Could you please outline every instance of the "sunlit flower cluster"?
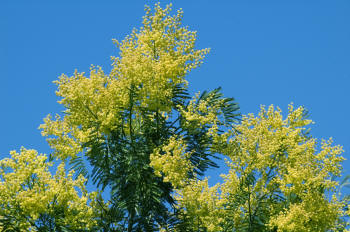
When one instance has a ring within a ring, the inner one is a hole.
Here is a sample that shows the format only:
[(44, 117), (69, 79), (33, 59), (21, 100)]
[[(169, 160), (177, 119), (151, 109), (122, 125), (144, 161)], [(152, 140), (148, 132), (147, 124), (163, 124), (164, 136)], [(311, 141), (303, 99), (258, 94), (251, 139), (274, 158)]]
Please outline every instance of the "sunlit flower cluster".
[(150, 156), (150, 165), (154, 168), (156, 175), (160, 176), (164, 175), (164, 182), (170, 182), (174, 187), (178, 188), (184, 185), (189, 173), (193, 169), (190, 160), (191, 153), (186, 151), (186, 145), (181, 138), (171, 137), (168, 143), (160, 148), (156, 148), (154, 152)]
[(208, 99), (204, 100), (199, 100), (200, 94), (201, 93), (197, 93), (189, 103), (186, 109), (181, 108), (181, 113), (185, 120), (184, 119), (185, 126), (190, 127), (196, 128), (200, 128), (208, 125), (212, 127), (216, 127), (219, 120), (217, 116), (221, 114), (220, 110), (220, 106), (219, 104), (210, 106), (209, 101), (211, 100), (210, 97)]
[(0, 216), (14, 218), (15, 222), (22, 231), (36, 231), (35, 223), (46, 215), (56, 215), (55, 211), (59, 210), (63, 210), (63, 216), (60, 218), (55, 218), (59, 224), (66, 225), (73, 229), (88, 229), (95, 225), (93, 209), (89, 205), (89, 201), (93, 200), (96, 194), (87, 192), (85, 186), (85, 179), (81, 176), (74, 180), (72, 171), (67, 174), (63, 162), (57, 167), (56, 175), (51, 175), (49, 169), (53, 163), (47, 161), (47, 156), (43, 154), (39, 154), (34, 150), (29, 150), (22, 148), (20, 154), (15, 151), (11, 151), (11, 158), (6, 158), (0, 161)]
[[(207, 182), (199, 181), (180, 190), (178, 201), (190, 217), (196, 218), (206, 224), (209, 231), (221, 231), (225, 226), (224, 220), (229, 220), (232, 228), (238, 228), (263, 211), (266, 222), (262, 222), (269, 228), (279, 231), (324, 231), (335, 228), (337, 221), (342, 216), (342, 204), (335, 196), (335, 188), (338, 183), (333, 177), (341, 174), (341, 163), (344, 159), (341, 155), (342, 147), (332, 145), (332, 139), (321, 142), (321, 146), (317, 148), (317, 141), (307, 133), (307, 127), (312, 121), (304, 118), (305, 110), (301, 107), (294, 109), (293, 105), (289, 105), (289, 114), (284, 120), (280, 109), (271, 106), (266, 110), (263, 106), (257, 118), (252, 114), (243, 117), (242, 122), (234, 127), (226, 136), (228, 145), (220, 151), (228, 157), (227, 164), (230, 169), (228, 174), (222, 175), (224, 182), (211, 187), (207, 187)], [(211, 220), (214, 225), (208, 224)]]
[(120, 57), (113, 57), (112, 71), (108, 76), (99, 68), (92, 67), (89, 75), (76, 72), (70, 77), (63, 75), (55, 82), (58, 86), (57, 95), (62, 99), (58, 102), (66, 108), (64, 117), (56, 116), (54, 121), (49, 114), (41, 126), (43, 136), (47, 136), (50, 146), (57, 152), (53, 153), (60, 158), (64, 159), (70, 156), (73, 157), (82, 150), (80, 145), (90, 138), (93, 133), (108, 134), (119, 126), (129, 127), (129, 119), (125, 119), (125, 110), (131, 110), (134, 116), (133, 121), (143, 123), (141, 111), (146, 108), (151, 111), (169, 114), (174, 106), (172, 100), (174, 86), (187, 86), (186, 74), (201, 64), (205, 54), (210, 50), (206, 49), (195, 50), (196, 33), (181, 25), (183, 11), (179, 10), (175, 16), (170, 16), (171, 4), (163, 9), (156, 3), (153, 13), (147, 6), (141, 30), (135, 30), (121, 42), (114, 40), (120, 50)]

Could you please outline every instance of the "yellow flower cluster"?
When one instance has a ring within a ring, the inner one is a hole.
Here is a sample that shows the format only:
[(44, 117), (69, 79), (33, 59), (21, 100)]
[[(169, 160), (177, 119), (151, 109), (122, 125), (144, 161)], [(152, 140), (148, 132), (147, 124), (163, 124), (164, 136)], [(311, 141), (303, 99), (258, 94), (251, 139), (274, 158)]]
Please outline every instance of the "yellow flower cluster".
[[(231, 226), (237, 229), (248, 219), (250, 219), (265, 207), (266, 220), (265, 224), (268, 228), (280, 231), (324, 231), (336, 228), (338, 219), (342, 216), (342, 205), (335, 195), (335, 188), (338, 183), (331, 178), (335, 176), (340, 176), (342, 158), (342, 147), (332, 145), (332, 140), (322, 141), (319, 149), (316, 140), (308, 135), (306, 128), (312, 121), (304, 118), (304, 109), (301, 107), (294, 109), (293, 105), (289, 105), (289, 114), (284, 120), (280, 109), (270, 106), (267, 110), (263, 106), (257, 118), (252, 114), (243, 117), (241, 122), (222, 137), (229, 138), (221, 152), (228, 157), (227, 164), (230, 168), (229, 173), (221, 176), (225, 179), (223, 184), (208, 187), (206, 182), (198, 181), (180, 190), (177, 198), (180, 207), (184, 208), (186, 213), (192, 218), (196, 217), (206, 225), (209, 231), (219, 231), (223, 229), (221, 217), (232, 221)], [(272, 201), (273, 197), (279, 197), (280, 201)]]
[(162, 10), (159, 3), (155, 5), (154, 12), (148, 7), (145, 8), (146, 14), (143, 19), (143, 26), (138, 30), (134, 29), (132, 33), (121, 42), (114, 40), (120, 50), (120, 58), (113, 57), (113, 69), (110, 76), (119, 80), (125, 86), (129, 86), (133, 85), (139, 89), (139, 94), (142, 106), (155, 110), (168, 111), (171, 109), (169, 104), (172, 96), (172, 87), (179, 84), (187, 85), (187, 81), (184, 78), (186, 74), (194, 68), (201, 64), (205, 54), (210, 50), (206, 49), (200, 50), (195, 50), (196, 32), (190, 31), (181, 25), (183, 12), (179, 9), (176, 15), (170, 16), (171, 4)]
[[(186, 127), (200, 128), (204, 126), (210, 125), (213, 128), (217, 128), (217, 124), (219, 120), (217, 116), (221, 114), (220, 109), (219, 103), (215, 105), (210, 106), (209, 103), (212, 97), (208, 97), (208, 99), (202, 100), (199, 101), (200, 95), (199, 91), (189, 103), (186, 109), (182, 108), (184, 107), (179, 106), (181, 113), (185, 120), (184, 121)], [(210, 130), (211, 131), (214, 129)]]
[(88, 202), (95, 199), (96, 193), (87, 193), (85, 186), (85, 179), (81, 176), (73, 181), (72, 170), (66, 177), (66, 171), (62, 162), (58, 167), (56, 174), (52, 176), (49, 170), (52, 163), (47, 161), (46, 155), (42, 154), (39, 155), (36, 150), (29, 150), (22, 148), (20, 153), (11, 150), (11, 158), (6, 158), (0, 161), (0, 215), (9, 216), (16, 218), (16, 222), (22, 231), (37, 231), (33, 224), (42, 214), (54, 215), (54, 209), (59, 208), (64, 209), (64, 217), (59, 219), (59, 224), (68, 225), (73, 229), (88, 229), (95, 225), (94, 214), (93, 209), (89, 206)]
[(198, 231), (200, 227), (204, 227), (210, 232), (222, 231), (220, 224), (223, 222), (225, 214), (225, 210), (223, 206), (225, 202), (220, 196), (220, 185), (218, 184), (210, 188), (208, 184), (208, 180), (207, 178), (203, 180), (191, 180), (189, 184), (178, 190), (176, 192), (174, 196), (178, 203), (178, 207), (186, 213), (192, 220), (193, 224), (192, 229)]
[(337, 225), (337, 221), (341, 215), (341, 204), (333, 195), (333, 201), (329, 202), (322, 194), (312, 193), (305, 193), (302, 197), (302, 203), (295, 203), (290, 205), (289, 208), (282, 211), (271, 219), (270, 224), (271, 227), (279, 228), (277, 231), (307, 232), (320, 231), (318, 232), (327, 231), (336, 231)]
[(169, 182), (176, 188), (183, 187), (187, 178), (189, 173), (193, 168), (189, 159), (192, 153), (186, 152), (186, 145), (181, 138), (174, 136), (169, 139), (168, 143), (156, 149), (150, 156), (150, 166), (155, 170), (155, 174), (159, 176), (164, 175), (164, 181)]
[[(49, 144), (55, 151), (55, 155), (62, 159), (75, 155), (82, 151), (81, 145), (93, 135), (107, 135), (117, 127), (127, 128), (129, 125), (142, 124), (144, 120), (141, 113), (145, 108), (149, 112), (157, 112), (161, 114), (171, 114), (173, 105), (172, 100), (174, 87), (180, 85), (187, 87), (185, 77), (188, 72), (200, 65), (208, 49), (195, 50), (196, 33), (181, 25), (183, 11), (179, 10), (175, 16), (170, 16), (171, 4), (163, 10), (157, 3), (153, 11), (147, 7), (142, 26), (139, 30), (135, 30), (121, 42), (115, 41), (120, 50), (120, 57), (113, 57), (112, 71), (109, 75), (105, 74), (101, 68), (92, 67), (89, 75), (76, 72), (70, 77), (63, 75), (55, 82), (58, 87), (57, 95), (62, 99), (58, 102), (66, 108), (64, 117), (56, 116), (55, 120), (48, 116), (40, 127), (43, 136), (47, 136)], [(131, 111), (132, 117), (125, 119), (125, 110)]]
[(77, 135), (81, 131), (76, 128), (73, 128), (68, 125), (67, 121), (60, 119), (62, 118), (58, 115), (55, 116), (55, 120), (53, 120), (50, 114), (44, 120), (45, 124), (40, 125), (40, 129), (42, 129), (42, 136), (54, 135), (57, 137), (53, 138), (48, 138), (47, 141), (50, 147), (54, 150), (53, 154), (63, 160), (69, 157), (76, 157), (77, 154), (82, 151), (81, 142), (84, 138), (80, 136), (80, 140), (78, 136), (71, 137), (70, 134)]

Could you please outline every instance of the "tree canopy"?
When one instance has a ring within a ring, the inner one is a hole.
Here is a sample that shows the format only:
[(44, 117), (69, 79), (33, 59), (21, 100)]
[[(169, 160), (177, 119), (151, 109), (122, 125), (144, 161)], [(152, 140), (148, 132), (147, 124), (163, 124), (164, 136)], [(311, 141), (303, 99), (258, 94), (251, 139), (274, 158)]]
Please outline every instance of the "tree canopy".
[[(210, 49), (196, 49), (196, 33), (182, 24), (182, 9), (171, 15), (171, 5), (162, 8), (158, 2), (153, 9), (146, 6), (141, 28), (135, 29), (122, 41), (113, 40), (120, 51), (118, 57), (112, 57), (112, 70), (108, 75), (99, 67), (92, 66), (89, 73), (75, 71), (72, 76), (62, 75), (55, 82), (60, 103), (65, 109), (62, 114), (48, 115), (40, 128), (53, 152), (48, 156), (22, 147), (20, 154), (12, 150), (11, 157), (0, 161), (0, 228), (5, 231), (225, 231), (346, 231), (349, 216), (348, 199), (339, 193), (343, 156), (341, 146), (333, 145), (332, 139), (319, 141), (310, 134), (309, 126), (312, 122), (307, 116), (304, 107), (295, 108), (292, 103), (285, 118), (279, 108), (262, 106), (259, 115), (240, 115), (238, 105), (233, 98), (224, 96), (219, 88), (190, 95), (188, 78), (191, 71), (200, 66)], [(208, 168), (218, 168), (216, 160), (224, 156), (229, 172), (222, 175), (222, 182), (210, 187), (205, 173)], [(85, 185), (89, 179), (98, 188), (97, 192), (88, 192)], [(52, 175), (49, 169), (55, 161), (58, 165), (56, 174)], [(100, 194), (109, 190), (109, 199), (103, 199)]]

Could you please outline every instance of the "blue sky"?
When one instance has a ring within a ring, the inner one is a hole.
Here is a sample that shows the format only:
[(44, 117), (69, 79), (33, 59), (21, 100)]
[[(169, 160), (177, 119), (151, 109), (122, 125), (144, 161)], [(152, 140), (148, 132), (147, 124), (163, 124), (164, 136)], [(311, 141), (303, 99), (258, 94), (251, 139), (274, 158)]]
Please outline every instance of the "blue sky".
[[(173, 9), (184, 8), (184, 24), (198, 32), (198, 48), (210, 47), (211, 51), (203, 65), (188, 76), (191, 92), (222, 86), (226, 96), (235, 98), (240, 105), (243, 115), (250, 112), (257, 113), (261, 104), (279, 106), (285, 111), (290, 101), (298, 106), (303, 104), (310, 112), (310, 118), (317, 122), (312, 127), (312, 134), (318, 138), (334, 138), (335, 143), (343, 145), (345, 150), (344, 156), (349, 159), (350, 145), (350, 110), (349, 106), (350, 96), (350, 0), (326, 1), (267, 1), (231, 1), (195, 1), (175, 0)], [(10, 150), (18, 150), (22, 146), (36, 149), (46, 154), (51, 151), (37, 128), (48, 113), (56, 113), (62, 110), (55, 95), (56, 86), (51, 82), (63, 73), (70, 75), (77, 69), (81, 71), (88, 71), (91, 64), (102, 66), (108, 72), (110, 68), (110, 55), (117, 56), (118, 52), (110, 39), (115, 38), (121, 40), (135, 27), (140, 27), (145, 3), (153, 6), (153, 1), (33, 1), (4, 0), (0, 1), (0, 94), (1, 104), (0, 123), (1, 127), (0, 158), (7, 157)], [(350, 161), (344, 162), (345, 174), (350, 174)], [(213, 176), (220, 171), (216, 170), (209, 173)], [(160, 1), (164, 6), (167, 1)]]

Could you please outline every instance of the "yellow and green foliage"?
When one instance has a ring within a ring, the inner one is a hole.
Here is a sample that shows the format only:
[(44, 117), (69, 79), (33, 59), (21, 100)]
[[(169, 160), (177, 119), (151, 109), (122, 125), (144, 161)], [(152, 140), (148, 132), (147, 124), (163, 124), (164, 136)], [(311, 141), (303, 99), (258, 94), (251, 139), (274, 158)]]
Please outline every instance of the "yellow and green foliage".
[[(108, 76), (101, 69), (92, 67), (89, 74), (75, 72), (71, 77), (63, 75), (55, 82), (58, 87), (57, 96), (63, 98), (58, 102), (66, 108), (64, 117), (56, 116), (54, 121), (50, 115), (40, 127), (44, 136), (52, 135), (56, 137), (48, 139), (49, 144), (56, 151), (55, 155), (63, 159), (74, 156), (82, 150), (80, 145), (88, 140), (92, 133), (108, 134), (122, 124), (125, 124), (125, 133), (130, 133), (130, 126), (136, 127), (145, 122), (142, 112), (145, 108), (146, 110), (155, 113), (171, 114), (174, 104), (172, 100), (174, 96), (174, 87), (179, 86), (187, 86), (186, 76), (188, 72), (200, 65), (208, 49), (195, 50), (196, 33), (181, 25), (182, 11), (178, 11), (176, 15), (170, 16), (170, 5), (163, 9), (156, 3), (153, 15), (150, 8), (146, 7), (146, 14), (143, 19), (143, 26), (138, 30), (134, 29), (130, 35), (120, 42), (114, 40), (120, 51), (120, 57), (113, 57), (112, 71)], [(124, 111), (132, 106), (133, 115), (132, 121), (124, 119)], [(129, 96), (132, 90), (134, 95)]]
[(43, 154), (39, 154), (34, 150), (29, 150), (22, 148), (20, 153), (11, 150), (11, 157), (0, 160), (0, 220), (3, 224), (0, 228), (6, 231), (48, 231), (66, 228), (72, 230), (88, 230), (95, 226), (96, 222), (94, 218), (94, 210), (89, 206), (89, 202), (94, 201), (97, 195), (97, 192), (88, 193), (85, 186), (86, 179), (81, 176), (74, 180), (72, 170), (67, 175), (64, 163), (59, 164), (55, 175), (52, 175), (49, 170), (53, 163), (47, 161), (47, 156)]
[[(64, 110), (63, 114), (48, 115), (40, 126), (41, 132), (52, 149), (52, 154), (59, 163), (56, 174), (52, 175), (49, 169), (53, 164), (46, 156), (23, 148), (20, 153), (11, 152), (11, 157), (0, 161), (0, 229), (11, 231), (210, 231), (234, 231), (308, 232), (345, 231), (349, 209), (345, 200), (338, 195), (339, 183), (335, 180), (341, 176), (342, 148), (333, 144), (332, 139), (319, 141), (307, 132), (312, 121), (305, 117), (305, 108), (289, 105), (288, 115), (284, 118), (279, 108), (263, 107), (257, 116), (251, 114), (241, 117), (237, 112), (239, 108), (232, 98), (225, 98), (219, 88), (190, 96), (188, 88), (188, 73), (202, 63), (209, 49), (196, 49), (196, 32), (182, 25), (182, 9), (171, 15), (171, 4), (162, 9), (157, 3), (153, 9), (146, 7), (141, 29), (135, 29), (122, 41), (113, 40), (120, 50), (119, 57), (112, 57), (112, 70), (108, 75), (99, 67), (92, 67), (89, 73), (75, 71), (72, 76), (62, 75), (54, 82), (58, 88), (56, 93)], [(215, 156), (225, 157), (228, 173), (222, 174), (223, 182), (210, 186), (204, 174), (209, 167), (216, 167)], [(88, 193), (85, 186), (88, 177), (102, 191), (110, 190), (110, 200), (105, 204), (97, 192)], [(65, 163), (76, 171), (78, 178), (73, 179), (73, 171), (66, 172)], [(84, 163), (90, 163), (92, 170), (87, 169)]]
[(67, 160), (82, 173), (88, 173), (78, 162), (84, 159), (88, 160), (92, 166), (92, 181), (103, 189), (107, 186), (112, 187), (110, 204), (119, 209), (117, 215), (124, 215), (121, 222), (112, 222), (116, 228), (126, 224), (129, 230), (147, 230), (162, 225), (175, 216), (170, 214), (167, 205), (174, 206), (175, 200), (171, 195), (173, 188), (187, 185), (188, 177), (198, 173), (202, 174), (208, 167), (216, 165), (210, 158), (214, 154), (211, 150), (213, 136), (219, 134), (218, 127), (233, 121), (237, 115), (233, 113), (238, 109), (232, 98), (224, 98), (218, 89), (208, 93), (197, 94), (193, 99), (189, 100), (187, 75), (193, 69), (199, 66), (209, 49), (195, 49), (196, 33), (182, 25), (182, 10), (178, 10), (174, 16), (170, 15), (171, 5), (163, 9), (157, 3), (152, 11), (148, 6), (140, 30), (134, 29), (130, 35), (120, 42), (114, 40), (120, 50), (119, 57), (112, 57), (112, 71), (107, 75), (99, 68), (92, 67), (89, 75), (75, 71), (73, 76), (62, 75), (56, 82), (58, 88), (57, 95), (62, 99), (58, 102), (65, 107), (64, 115), (47, 116), (40, 127), (53, 151), (53, 155), (63, 161)]
[(272, 106), (266, 108), (262, 107), (258, 117), (251, 114), (242, 117), (242, 121), (231, 130), (223, 134), (217, 140), (222, 142), (217, 148), (225, 157), (230, 171), (226, 174), (222, 174), (223, 182), (209, 188), (207, 179), (194, 181), (185, 187), (177, 190), (177, 199), (179, 206), (193, 223), (194, 229), (202, 227), (206, 228), (210, 231), (296, 231), (336, 231), (343, 226), (339, 219), (344, 216), (344, 203), (337, 198), (337, 192), (338, 182), (333, 179), (340, 176), (342, 168), (340, 163), (345, 159), (341, 156), (342, 147), (332, 145), (332, 139), (325, 141), (321, 140), (321, 146), (317, 146), (318, 142), (308, 134), (307, 127), (312, 121), (304, 118), (304, 109), (300, 107), (294, 110), (293, 105), (289, 105), (289, 115), (283, 119), (280, 109)]

